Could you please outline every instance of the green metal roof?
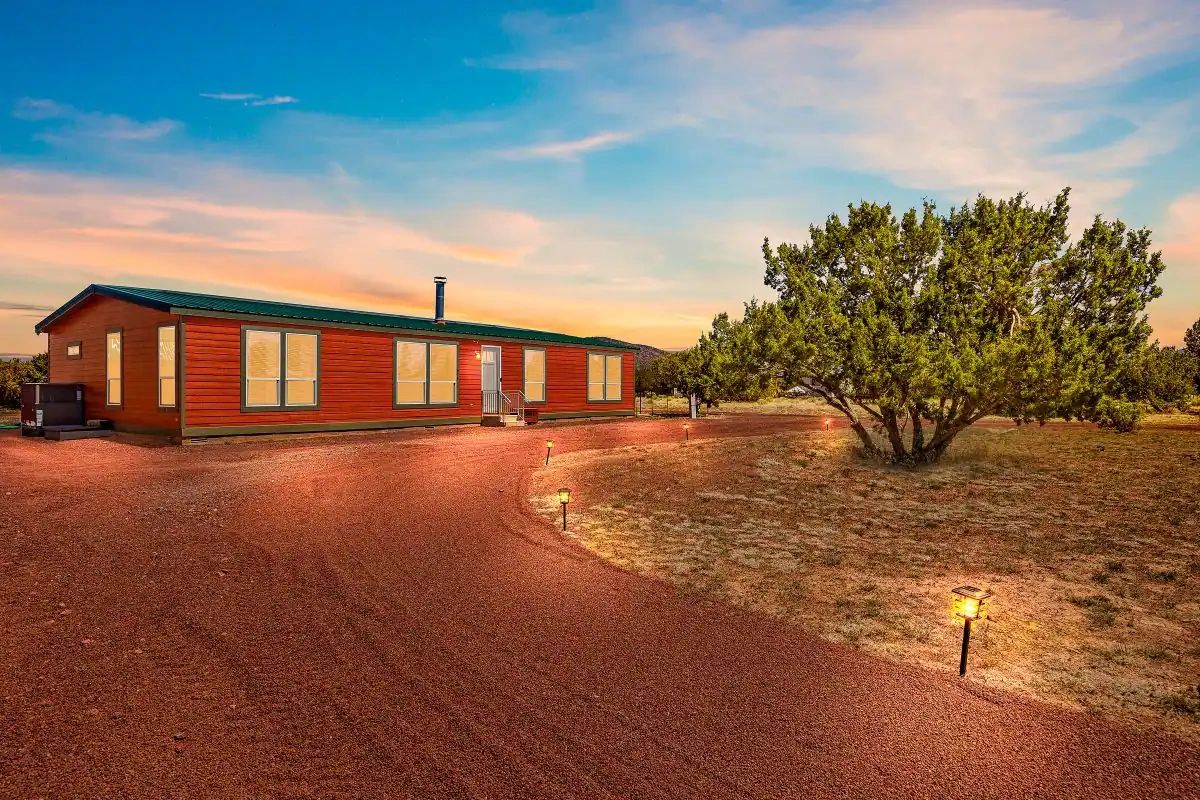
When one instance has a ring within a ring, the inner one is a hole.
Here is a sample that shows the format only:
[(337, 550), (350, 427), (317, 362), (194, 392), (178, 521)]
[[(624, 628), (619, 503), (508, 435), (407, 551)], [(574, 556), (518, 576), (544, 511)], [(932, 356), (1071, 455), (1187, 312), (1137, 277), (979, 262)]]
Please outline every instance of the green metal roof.
[(352, 326), (438, 333), (479, 338), (491, 338), (624, 349), (636, 349), (635, 345), (607, 337), (581, 337), (530, 329), (466, 322), (448, 321), (441, 325), (429, 318), (322, 307), (273, 301), (228, 297), (170, 290), (92, 284), (35, 326), (35, 331), (39, 333), (93, 295), (101, 295), (173, 313), (199, 312), (210, 315), (248, 316)]

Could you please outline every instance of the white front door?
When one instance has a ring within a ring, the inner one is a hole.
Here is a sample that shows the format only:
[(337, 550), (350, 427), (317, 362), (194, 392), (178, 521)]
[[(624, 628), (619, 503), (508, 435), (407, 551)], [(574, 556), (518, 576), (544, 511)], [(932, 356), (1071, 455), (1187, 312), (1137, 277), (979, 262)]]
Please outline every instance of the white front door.
[(500, 410), (499, 394), (501, 390), (501, 346), (483, 346), (481, 350), (481, 384), (483, 395), (483, 403), (482, 414), (498, 414)]

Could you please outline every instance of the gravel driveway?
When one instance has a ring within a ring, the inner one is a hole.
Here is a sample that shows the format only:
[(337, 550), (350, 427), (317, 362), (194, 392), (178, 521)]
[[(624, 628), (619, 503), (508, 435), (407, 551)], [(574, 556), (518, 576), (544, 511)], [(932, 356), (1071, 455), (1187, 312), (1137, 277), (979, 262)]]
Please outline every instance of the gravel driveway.
[[(481, 428), (154, 449), (107, 440), (53, 444), (0, 434), (0, 797), (477, 797), (481, 798), (1200, 797), (1200, 752), (1180, 741), (863, 655), (766, 618), (696, 598), (606, 566), (563, 538), (532, 512), (526, 493), (550, 435), (557, 453), (677, 438), (680, 423), (632, 421), (499, 430)], [(695, 424), (692, 436), (739, 436), (818, 424), (821, 420), (741, 417)]]

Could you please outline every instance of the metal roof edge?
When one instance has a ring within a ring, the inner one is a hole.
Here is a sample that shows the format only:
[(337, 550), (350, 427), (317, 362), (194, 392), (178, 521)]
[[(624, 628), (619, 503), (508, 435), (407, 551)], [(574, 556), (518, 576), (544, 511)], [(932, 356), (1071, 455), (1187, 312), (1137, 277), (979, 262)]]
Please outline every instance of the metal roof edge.
[(133, 292), (126, 291), (123, 287), (118, 287), (92, 283), (34, 326), (35, 333), (39, 335), (48, 327), (70, 312), (93, 295), (99, 295), (161, 310), (169, 309), (169, 304), (139, 295)]

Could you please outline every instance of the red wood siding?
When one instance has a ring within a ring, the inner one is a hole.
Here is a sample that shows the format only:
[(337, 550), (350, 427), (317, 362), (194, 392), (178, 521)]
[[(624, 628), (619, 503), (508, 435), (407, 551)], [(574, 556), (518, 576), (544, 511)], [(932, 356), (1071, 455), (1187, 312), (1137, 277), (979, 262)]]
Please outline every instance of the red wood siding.
[[(178, 324), (178, 318), (170, 314), (123, 301), (96, 295), (87, 300), (48, 329), (49, 365), (49, 381), (85, 384), (85, 417), (111, 419), (118, 429), (156, 431), (179, 435), (180, 421), (178, 409), (159, 409), (157, 394), (157, 327), (163, 324)], [(105, 406), (106, 358), (106, 331), (111, 328), (121, 328), (123, 332), (123, 401), (120, 407)], [(68, 359), (66, 353), (67, 343), (82, 341), (82, 359)]]
[[(237, 320), (187, 316), (185, 342), (186, 427), (190, 430), (265, 425), (294, 425), (368, 423), (422, 419), (478, 418), (481, 412), (479, 351), (483, 344), (501, 345), (502, 387), (510, 390), (523, 388), (523, 345), (519, 343), (456, 339), (399, 332), (381, 332), (295, 324), (265, 323), (261, 326), (321, 332), (319, 405), (316, 409), (244, 412), (241, 408), (241, 328), (258, 324)], [(393, 340), (397, 337), (459, 343), (459, 403), (454, 407), (393, 409)], [(608, 412), (633, 410), (633, 355), (625, 352), (623, 398), (620, 403), (587, 403), (586, 398), (586, 348), (547, 345), (547, 402), (538, 406), (547, 412)]]

